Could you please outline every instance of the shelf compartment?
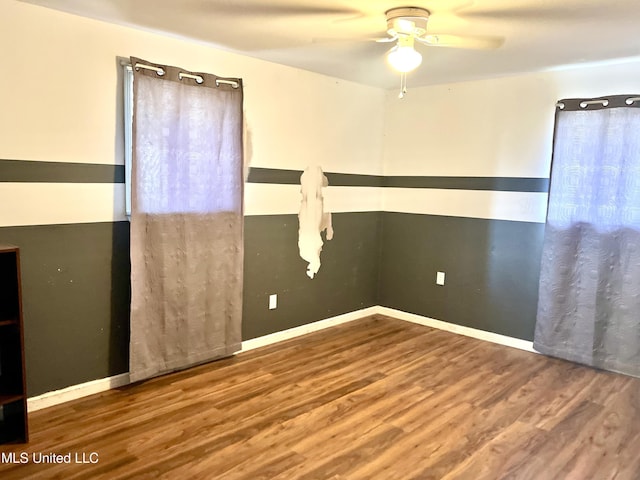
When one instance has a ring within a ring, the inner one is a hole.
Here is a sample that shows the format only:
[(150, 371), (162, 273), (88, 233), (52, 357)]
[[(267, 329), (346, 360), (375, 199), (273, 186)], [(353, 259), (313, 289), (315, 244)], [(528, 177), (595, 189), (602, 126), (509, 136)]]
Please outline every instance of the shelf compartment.
[(18, 252), (10, 250), (0, 250), (0, 321), (18, 318), (20, 309), (20, 302), (18, 262)]
[(18, 246), (0, 245), (0, 443), (28, 442), (28, 430), (24, 351), (20, 264), (20, 252)]
[(22, 393), (23, 389), (23, 370), (20, 336), (20, 332), (17, 323), (15, 327), (9, 326), (0, 329), (0, 396)]
[(23, 397), (19, 397), (17, 400), (0, 405), (0, 443), (26, 443), (28, 440), (28, 434), (26, 416), (26, 402)]
[(13, 325), (17, 325), (18, 324), (18, 320), (14, 318), (10, 319), (0, 320), (0, 327)]
[(8, 394), (2, 394), (4, 395), (0, 395), (0, 407), (4, 405), (23, 400), (24, 396), (20, 394), (16, 394), (12, 395)]

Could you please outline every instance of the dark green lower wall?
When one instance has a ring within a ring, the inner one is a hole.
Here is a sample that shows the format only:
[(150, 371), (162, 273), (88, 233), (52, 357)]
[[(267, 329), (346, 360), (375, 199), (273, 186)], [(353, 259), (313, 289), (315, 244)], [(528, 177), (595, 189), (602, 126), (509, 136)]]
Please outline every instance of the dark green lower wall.
[[(456, 324), (532, 341), (535, 323), (542, 242), (545, 225), (534, 223), (399, 213), (382, 213), (382, 254), (380, 266), (380, 305)], [(445, 286), (435, 284), (437, 270), (446, 273)]]
[[(380, 212), (374, 212), (333, 214), (334, 239), (325, 241), (321, 255), (321, 268), (313, 280), (306, 275), (307, 263), (300, 258), (298, 251), (298, 220), (296, 215), (253, 216), (245, 218), (245, 254), (243, 324), (243, 340), (249, 339), (371, 306), (377, 305), (378, 263), (380, 252)], [(278, 309), (268, 310), (268, 296), (274, 293), (278, 295)]]
[(122, 373), (128, 371), (130, 274), (129, 263), (129, 222), (9, 227), (0, 228), (0, 240), (20, 246), (25, 336), (27, 394), (31, 396), (77, 384)]
[[(245, 218), (245, 264), (243, 340), (250, 339), (378, 304), (458, 324), (528, 340), (532, 340), (535, 318), (543, 224), (394, 213), (365, 212), (333, 214), (335, 238), (324, 243), (321, 269), (312, 281), (306, 275), (306, 263), (298, 255), (297, 237), (298, 223), (296, 215), (251, 216)], [(28, 395), (32, 396), (128, 371), (129, 317), (129, 222), (0, 227), (0, 241), (21, 246)], [(446, 271), (446, 286), (435, 285), (436, 271)], [(268, 310), (268, 296), (278, 294), (278, 309)]]
[[(97, 379), (128, 372), (130, 283), (129, 248), (129, 222), (0, 227), (0, 241), (20, 246), (21, 252), (28, 395), (32, 396)], [(245, 269), (243, 339), (249, 339), (377, 304), (377, 295), (380, 213), (335, 213), (333, 217), (335, 238), (324, 245), (321, 269), (312, 281), (306, 275), (306, 263), (299, 257), (297, 243), (298, 221), (296, 215), (245, 217)], [(268, 310), (268, 296), (271, 292), (278, 294), (278, 309)]]

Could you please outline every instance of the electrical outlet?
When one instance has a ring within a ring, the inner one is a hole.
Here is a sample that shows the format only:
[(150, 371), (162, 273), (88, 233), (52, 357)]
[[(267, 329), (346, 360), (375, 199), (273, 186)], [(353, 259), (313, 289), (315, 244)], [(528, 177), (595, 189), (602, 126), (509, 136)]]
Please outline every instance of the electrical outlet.
[(272, 310), (277, 308), (277, 294), (271, 294), (269, 297), (269, 309)]
[(439, 285), (443, 286), (445, 283), (445, 272), (437, 272), (436, 279), (436, 284)]

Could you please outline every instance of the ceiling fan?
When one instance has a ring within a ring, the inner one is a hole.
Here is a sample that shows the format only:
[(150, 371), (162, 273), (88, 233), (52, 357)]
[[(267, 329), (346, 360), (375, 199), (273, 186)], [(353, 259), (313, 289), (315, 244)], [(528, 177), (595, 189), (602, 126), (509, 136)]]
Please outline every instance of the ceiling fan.
[[(328, 0), (322, 3), (315, 0), (219, 0), (185, 0), (193, 3), (223, 23), (227, 27), (219, 30), (218, 35), (228, 34), (227, 44), (243, 50), (265, 50), (292, 49), (312, 43), (375, 41), (381, 43), (394, 43), (386, 55), (389, 66), (401, 74), (401, 97), (406, 91), (406, 75), (422, 63), (421, 46), (436, 47), (451, 47), (465, 49), (494, 49), (503, 44), (503, 38), (491, 36), (464, 36), (432, 32), (427, 27), (433, 12), (421, 6), (397, 6), (403, 0), (369, 0), (365, 2), (354, 2), (349, 6), (335, 0)], [(458, 12), (470, 8), (475, 2), (471, 0), (446, 0), (450, 5), (445, 9), (438, 9), (433, 15), (433, 20), (439, 21), (447, 16), (460, 17)], [(227, 28), (235, 23), (239, 27), (245, 25), (248, 18), (255, 19), (252, 33), (261, 33), (259, 43), (255, 43), (255, 35), (237, 35), (238, 30)], [(316, 37), (315, 32), (329, 33), (330, 37)], [(391, 5), (382, 16), (380, 5)], [(381, 30), (387, 35), (383, 38), (371, 38), (380, 35)], [(273, 29), (277, 22), (281, 22), (282, 28)], [(261, 21), (268, 17), (270, 22)], [(382, 28), (386, 19), (386, 29)]]
[(391, 67), (401, 73), (401, 91), (399, 97), (403, 98), (406, 93), (406, 74), (416, 69), (422, 63), (422, 56), (415, 48), (416, 43), (430, 46), (481, 49), (492, 49), (497, 48), (503, 43), (503, 39), (498, 37), (474, 37), (445, 34), (428, 34), (427, 29), (428, 20), (431, 14), (429, 10), (419, 7), (399, 7), (385, 11), (388, 37), (375, 39), (376, 42), (385, 43), (397, 42), (395, 46), (388, 51), (387, 60)]

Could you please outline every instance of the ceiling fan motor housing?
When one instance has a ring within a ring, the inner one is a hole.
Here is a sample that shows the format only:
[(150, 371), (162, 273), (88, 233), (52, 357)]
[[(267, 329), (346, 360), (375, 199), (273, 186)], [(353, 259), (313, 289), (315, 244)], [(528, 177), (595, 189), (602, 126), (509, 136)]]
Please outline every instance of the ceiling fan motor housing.
[(426, 35), (428, 21), (430, 14), (428, 10), (417, 7), (401, 7), (388, 10), (389, 11), (385, 12), (387, 21), (387, 33), (392, 37), (410, 36), (417, 37), (422, 37)]

